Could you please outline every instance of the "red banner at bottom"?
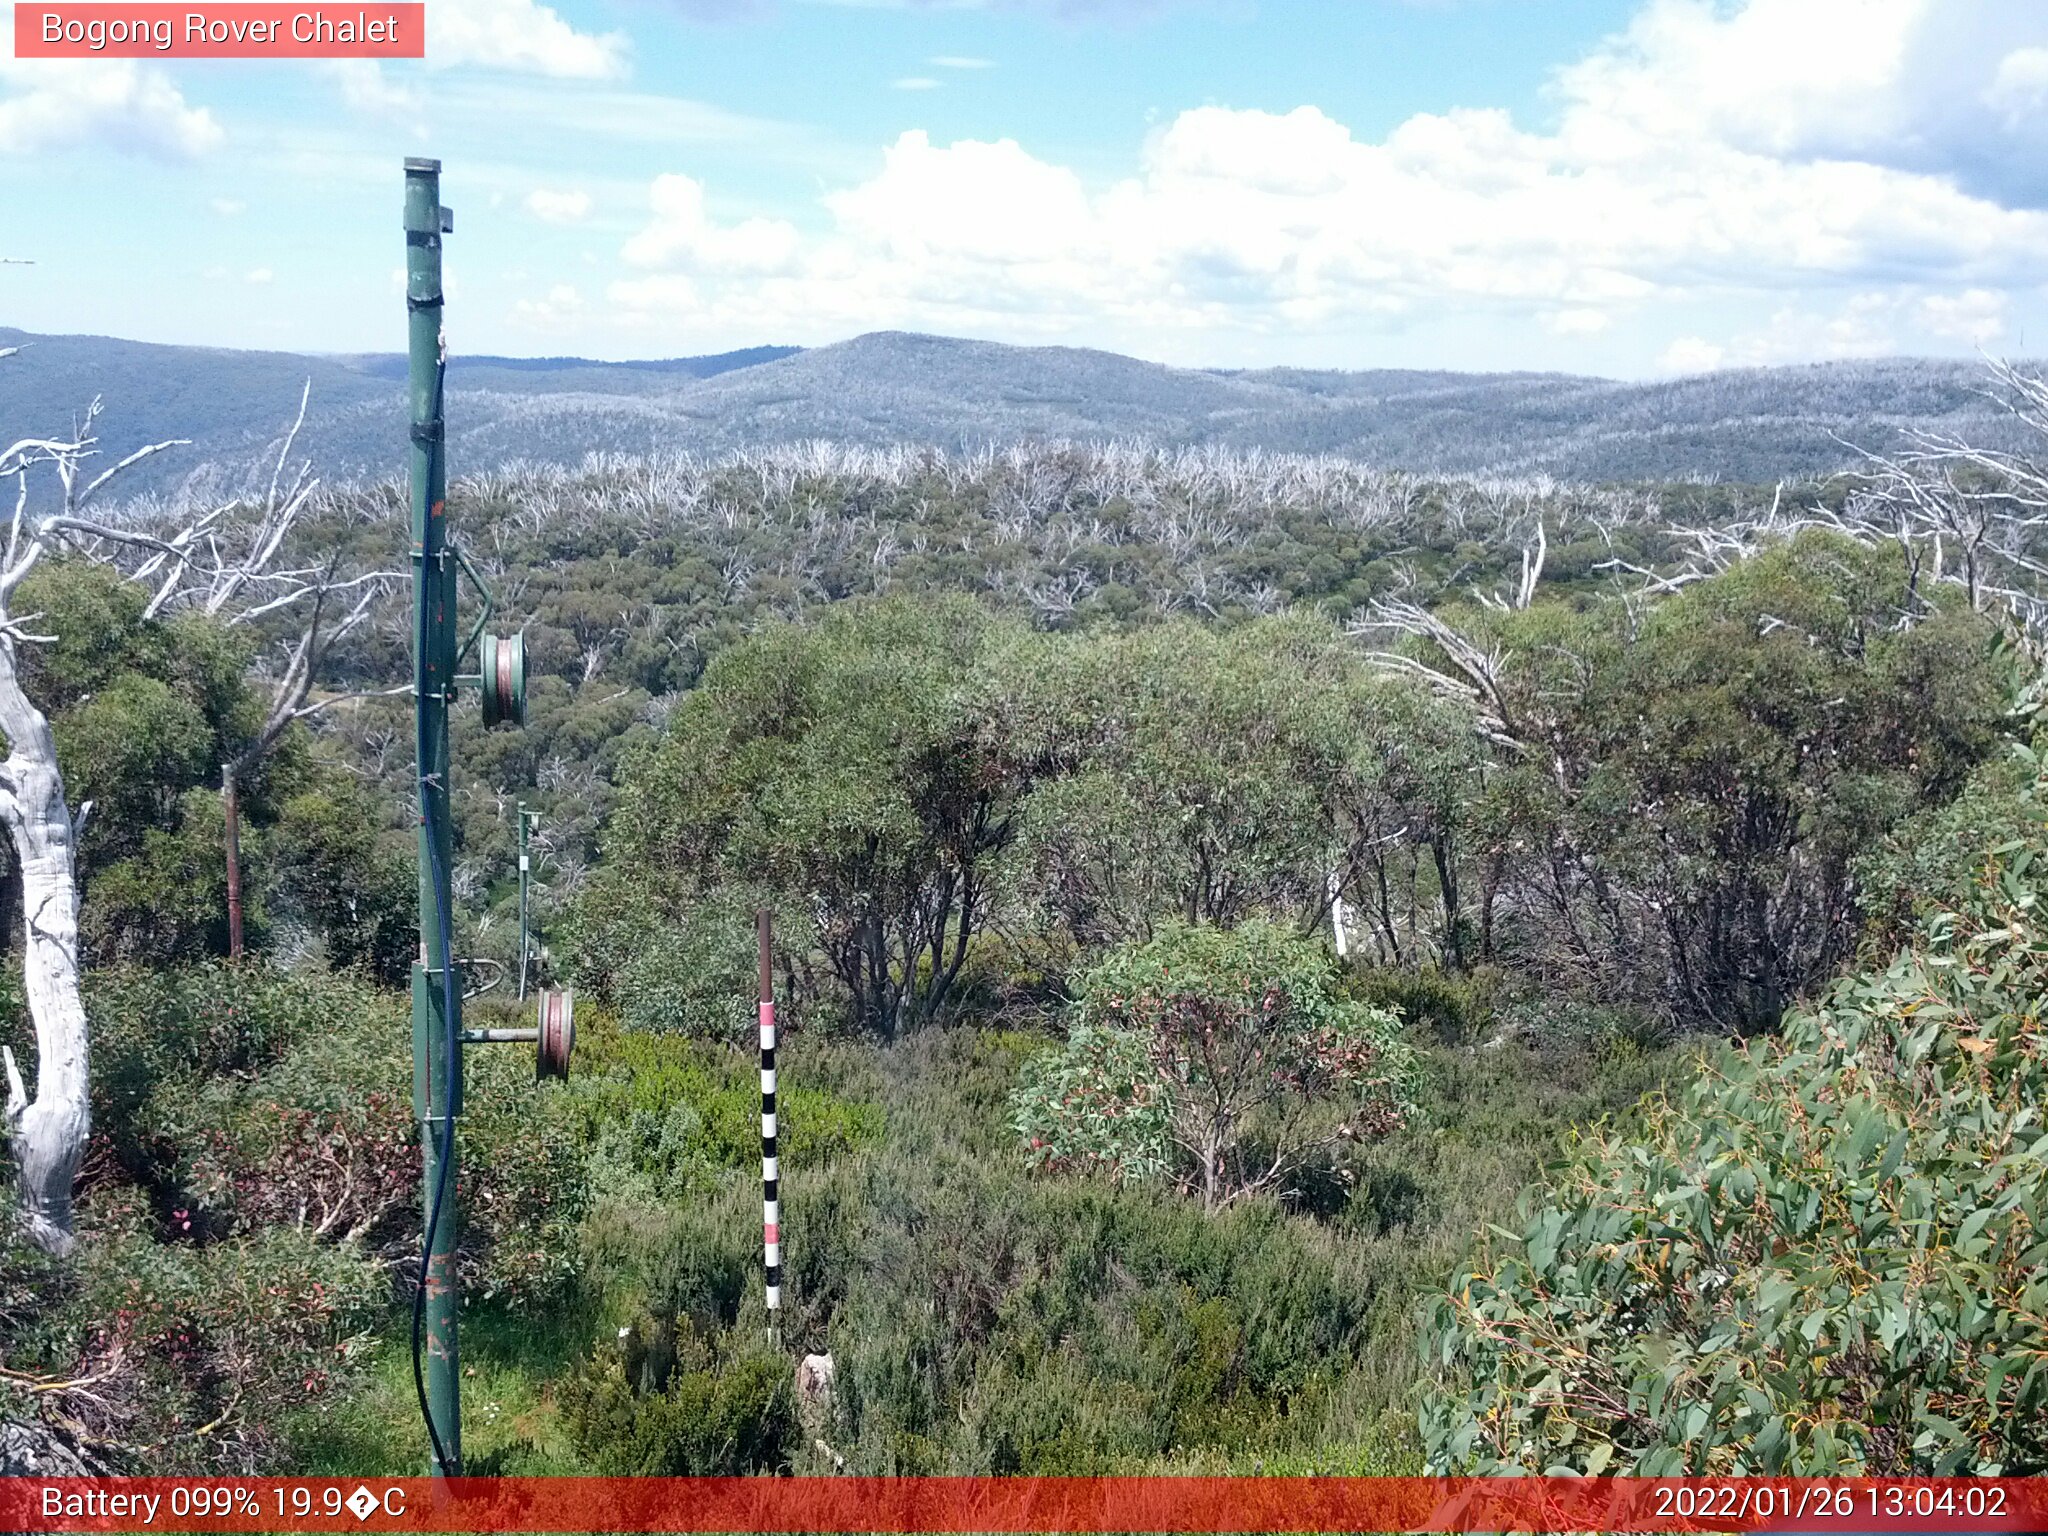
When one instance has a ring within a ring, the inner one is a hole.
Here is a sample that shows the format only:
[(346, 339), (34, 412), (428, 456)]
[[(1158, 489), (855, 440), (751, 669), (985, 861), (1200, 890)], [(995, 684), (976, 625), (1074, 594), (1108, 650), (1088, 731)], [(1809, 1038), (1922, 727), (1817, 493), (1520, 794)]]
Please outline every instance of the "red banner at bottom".
[(1038, 1532), (1284, 1532), (1583, 1531), (2048, 1532), (2048, 1479), (1562, 1478), (1435, 1479), (1413, 1478), (647, 1478), (363, 1479), (44, 1479), (0, 1478), (0, 1531), (336, 1532)]

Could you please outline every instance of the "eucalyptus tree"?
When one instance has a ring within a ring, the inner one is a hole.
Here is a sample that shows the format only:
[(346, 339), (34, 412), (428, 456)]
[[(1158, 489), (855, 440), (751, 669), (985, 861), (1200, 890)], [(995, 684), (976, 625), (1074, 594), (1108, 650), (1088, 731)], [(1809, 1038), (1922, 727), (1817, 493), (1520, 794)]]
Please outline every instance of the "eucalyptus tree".
[(1358, 628), (1380, 666), (1426, 682), (1465, 707), (1493, 760), (1488, 839), (1504, 853), (1505, 902), (1521, 955), (1543, 976), (1688, 1019), (1741, 1029), (1767, 1027), (1853, 953), (1860, 913), (1855, 856), (1907, 816), (1950, 797), (1997, 741), (2010, 680), (1995, 648), (1996, 626), (1953, 584), (1918, 583), (1895, 545), (1810, 527), (1697, 579), (1671, 583), (1647, 603), (1630, 593), (1583, 606), (1554, 601), (1473, 609), (1382, 603)]
[[(627, 763), (609, 858), (636, 870), (630, 891), (606, 886), (593, 899), (620, 909), (639, 902), (687, 910), (739, 889), (787, 910), (823, 958), (858, 1027), (886, 1037), (945, 1011), (972, 943), (994, 910), (996, 864), (1010, 843), (1026, 777), (999, 734), (984, 728), (995, 663), (1012, 632), (969, 599), (919, 604), (888, 601), (834, 609), (815, 623), (774, 625), (723, 653), (669, 717), (666, 737)], [(585, 923), (605, 919), (586, 908)]]

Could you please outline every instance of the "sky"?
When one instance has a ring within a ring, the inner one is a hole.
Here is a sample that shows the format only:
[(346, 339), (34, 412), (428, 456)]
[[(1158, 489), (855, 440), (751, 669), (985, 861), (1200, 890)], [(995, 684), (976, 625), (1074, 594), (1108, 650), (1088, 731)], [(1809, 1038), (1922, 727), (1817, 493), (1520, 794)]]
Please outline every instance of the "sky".
[(443, 159), (452, 351), (615, 358), (677, 356), (767, 344), (820, 345), (881, 328), (1105, 349), (1184, 366), (1555, 370), (1633, 378), (1870, 355), (2019, 355), (2048, 341), (2048, 5), (2035, 0), (553, 0), (428, 0), (425, 61), (0, 61), (0, 258), (0, 315), (0, 324), (170, 342), (337, 353), (403, 349), (401, 159)]

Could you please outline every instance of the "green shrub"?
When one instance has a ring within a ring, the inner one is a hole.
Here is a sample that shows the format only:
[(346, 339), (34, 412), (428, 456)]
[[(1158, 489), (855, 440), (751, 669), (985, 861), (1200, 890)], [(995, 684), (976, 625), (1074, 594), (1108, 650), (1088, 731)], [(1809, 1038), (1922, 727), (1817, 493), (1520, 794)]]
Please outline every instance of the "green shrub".
[(629, 1359), (624, 1343), (608, 1348), (563, 1386), (563, 1413), (579, 1449), (598, 1473), (614, 1476), (726, 1476), (787, 1470), (798, 1439), (792, 1369), (785, 1357), (761, 1344), (746, 1350), (729, 1337), (718, 1343), (703, 1340), (687, 1324), (660, 1330), (663, 1360)]
[(1171, 1171), (1212, 1210), (1264, 1189), (1279, 1189), (1318, 1157), (1342, 1143), (1381, 1136), (1399, 1125), (1409, 1108), (1414, 1057), (1392, 1013), (1341, 996), (1333, 967), (1318, 946), (1275, 924), (1254, 920), (1233, 929), (1169, 925), (1152, 941), (1114, 951), (1081, 979), (1074, 1026), (1066, 1046), (1031, 1065), (1017, 1091), (1012, 1120), (1035, 1168), (1101, 1168), (1131, 1179)]
[(139, 1232), (107, 1235), (81, 1250), (75, 1315), (91, 1319), (79, 1340), (82, 1374), (105, 1373), (95, 1401), (84, 1405), (98, 1437), (120, 1447), (148, 1447), (147, 1469), (160, 1472), (281, 1468), (288, 1448), (280, 1431), (283, 1418), (354, 1388), (369, 1341), (368, 1330), (388, 1301), (388, 1280), (380, 1266), (353, 1249), (324, 1244), (294, 1230), (271, 1229), (247, 1241), (203, 1246), (159, 1242)]
[(2037, 911), (2048, 840), (2038, 835), (2001, 844), (1956, 910), (1931, 915), (1890, 967), (1848, 977), (1788, 1022), (1782, 1038), (1730, 1053), (1680, 1100), (1654, 1102), (1640, 1135), (1597, 1134), (1581, 1143), (1514, 1231), (1504, 1230), (1435, 1304), (1424, 1347), (1437, 1381), (1421, 1419), (1432, 1468), (1443, 1471), (1556, 1470), (1626, 1473), (2037, 1473), (2048, 1469), (2048, 1324), (2044, 1324), (2048, 1143), (2036, 1121), (2048, 1084), (2048, 1045), (2039, 1027), (2048, 953)]
[(1451, 1045), (1469, 1044), (1483, 1037), (1493, 1025), (1499, 985), (1497, 974), (1487, 971), (1458, 974), (1435, 969), (1368, 967), (1346, 974), (1344, 985), (1348, 995), (1398, 1015), (1418, 1036)]
[(154, 1094), (170, 1102), (210, 1080), (244, 1076), (274, 1064), (293, 1043), (339, 1026), (373, 1006), (374, 994), (356, 982), (316, 972), (283, 972), (267, 967), (213, 961), (187, 967), (117, 967), (89, 971), (85, 981), (85, 1001), (93, 1032), (92, 1106), (95, 1134), (106, 1137), (131, 1173), (147, 1178), (172, 1151), (154, 1147), (141, 1111)]
[(1985, 764), (1953, 800), (1915, 816), (1858, 859), (1854, 868), (1862, 896), (1871, 946), (1887, 953), (1909, 940), (1916, 924), (1930, 914), (1968, 900), (1976, 877), (1989, 861), (1993, 849), (2016, 839), (2039, 841), (2048, 835), (2048, 809), (2035, 794), (2024, 764), (2006, 756)]
[(1018, 1089), (1012, 1124), (1026, 1144), (1028, 1163), (1043, 1171), (1101, 1172), (1126, 1182), (1162, 1178), (1177, 1169), (1167, 1086), (1154, 1066), (1150, 1042), (1135, 1030), (1092, 1024), (1084, 1018), (1073, 1023), (1063, 1048), (1041, 1051), (1028, 1065)]
[[(157, 973), (125, 972), (94, 985), (95, 1013), (107, 1038), (97, 1077), (109, 1111), (102, 1123), (145, 1178), (169, 1233), (195, 1241), (246, 1240), (281, 1227), (397, 1263), (417, 1247), (420, 1148), (411, 1098), (409, 1000), (349, 978), (219, 964)], [(534, 1083), (527, 1053), (491, 1047), (468, 1050), (459, 1149), (465, 1197), (462, 1257), (466, 1283), (477, 1295), (536, 1305), (572, 1274), (583, 1198), (583, 1157), (557, 1095)]]
[[(760, 1156), (760, 1091), (756, 1055), (713, 1048), (686, 1036), (625, 1031), (600, 1015), (578, 1043), (576, 1074), (567, 1086), (563, 1109), (603, 1171), (593, 1182), (609, 1193), (649, 1200), (711, 1187), (723, 1173), (758, 1168)], [(813, 1167), (880, 1139), (884, 1125), (880, 1108), (797, 1082), (793, 1073), (778, 1095), (778, 1127), (783, 1155), (795, 1165)]]
[(394, 834), (378, 832), (378, 804), (370, 793), (344, 773), (330, 770), (317, 785), (287, 799), (267, 837), (260, 865), (244, 875), (260, 884), (266, 908), (274, 917), (325, 937), (326, 958), (339, 969), (360, 971), (386, 986), (405, 986), (417, 949), (417, 853)]
[(1336, 1387), (1363, 1346), (1378, 1301), (1362, 1248), (1256, 1198), (1213, 1216), (1163, 1190), (1074, 1182), (999, 1181), (951, 1162), (919, 1184), (900, 1163), (873, 1170), (851, 1281), (828, 1334), (838, 1368), (845, 1448), (863, 1470), (923, 1473), (1083, 1473), (1139, 1470), (1198, 1445), (1251, 1455), (1275, 1446), (1306, 1447), (1328, 1432)]

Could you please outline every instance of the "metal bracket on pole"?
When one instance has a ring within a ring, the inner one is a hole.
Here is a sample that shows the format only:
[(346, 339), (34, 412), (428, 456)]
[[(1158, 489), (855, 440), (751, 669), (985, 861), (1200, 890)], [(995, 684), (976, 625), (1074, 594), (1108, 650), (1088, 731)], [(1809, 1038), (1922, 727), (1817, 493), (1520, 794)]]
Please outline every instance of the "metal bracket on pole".
[(495, 596), (468, 558), (460, 543), (451, 543), (450, 550), (461, 573), (468, 578), (481, 601), (480, 611), (458, 653), (457, 662), (458, 667), (468, 660), (496, 610)]

